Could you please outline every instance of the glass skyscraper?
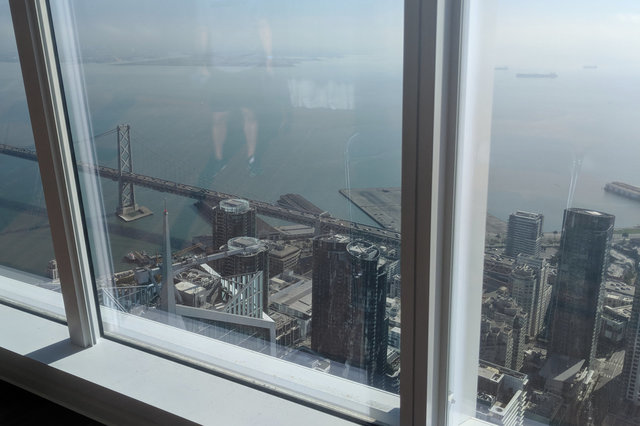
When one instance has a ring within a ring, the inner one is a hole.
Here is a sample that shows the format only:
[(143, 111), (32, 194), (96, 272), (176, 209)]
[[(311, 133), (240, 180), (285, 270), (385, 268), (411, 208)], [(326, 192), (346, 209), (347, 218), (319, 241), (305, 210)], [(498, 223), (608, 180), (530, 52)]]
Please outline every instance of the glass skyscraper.
[(565, 210), (559, 256), (558, 273), (552, 296), (551, 353), (585, 360), (589, 365), (595, 357), (597, 337), (599, 332), (603, 302), (605, 276), (608, 265), (609, 255), (615, 216), (597, 211), (575, 208)]
[(361, 370), (368, 384), (376, 386), (384, 386), (388, 333), (388, 323), (385, 312), (386, 300), (386, 266), (376, 246), (364, 241), (351, 241), (349, 237), (340, 234), (315, 238), (313, 248), (312, 349), (330, 359)]

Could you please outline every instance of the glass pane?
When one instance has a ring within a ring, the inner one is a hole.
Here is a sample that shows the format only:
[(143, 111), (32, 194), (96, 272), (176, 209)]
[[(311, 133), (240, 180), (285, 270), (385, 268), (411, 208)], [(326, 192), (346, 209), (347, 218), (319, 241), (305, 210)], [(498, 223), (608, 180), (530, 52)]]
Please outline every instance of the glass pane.
[(640, 291), (636, 292), (640, 221), (640, 176), (636, 163), (640, 150), (637, 140), (640, 84), (637, 51), (640, 44), (639, 5), (626, 1), (565, 3), (543, 2), (498, 2), (496, 27), (493, 112), (479, 353), (477, 417), (498, 424), (629, 424), (638, 422), (639, 383), (636, 374), (639, 351), (637, 346)]
[(3, 2), (0, 6), (0, 230), (0, 298), (25, 305), (60, 316), (64, 315), (56, 262), (54, 257), (49, 224), (38, 166), (14, 33), (8, 4)]
[[(398, 394), (400, 337), (400, 193), (402, 54), (402, 6), (388, 3), (217, 1), (181, 2), (70, 2), (77, 27), (78, 49), (74, 54), (72, 39), (64, 37), (70, 15), (64, 4), (53, 3), (54, 24), (59, 42), (66, 91), (85, 90), (70, 106), (76, 152), (85, 152), (78, 159), (85, 196), (89, 197), (97, 170), (103, 213), (86, 204), (106, 335), (147, 340), (150, 330), (128, 329), (130, 323), (117, 319), (133, 315), (167, 324), (373, 388), (360, 387), (361, 394), (389, 395)], [(82, 133), (83, 95), (90, 120), (90, 129)], [(97, 258), (104, 228), (108, 259)], [(172, 342), (171, 350), (181, 352), (181, 342)], [(73, 75), (77, 63), (83, 74)]]

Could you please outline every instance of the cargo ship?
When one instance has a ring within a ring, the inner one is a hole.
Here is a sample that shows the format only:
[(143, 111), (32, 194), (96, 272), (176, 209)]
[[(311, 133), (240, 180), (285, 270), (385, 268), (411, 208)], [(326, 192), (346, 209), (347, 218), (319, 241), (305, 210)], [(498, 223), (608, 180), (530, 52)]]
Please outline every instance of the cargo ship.
[(518, 78), (555, 78), (559, 75), (553, 72), (551, 73), (517, 73), (516, 76)]
[(634, 186), (626, 183), (620, 182), (610, 182), (605, 185), (604, 190), (610, 192), (620, 195), (633, 200), (640, 201), (640, 187)]

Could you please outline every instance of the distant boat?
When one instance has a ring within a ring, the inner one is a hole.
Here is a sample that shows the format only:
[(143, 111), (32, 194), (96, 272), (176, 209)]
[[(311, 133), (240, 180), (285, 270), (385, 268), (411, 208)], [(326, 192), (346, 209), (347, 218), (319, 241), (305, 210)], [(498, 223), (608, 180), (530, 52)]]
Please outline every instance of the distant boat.
[(508, 70), (508, 67), (506, 66), (498, 66), (494, 68), (494, 70), (501, 71)]
[(583, 69), (596, 69), (599, 67), (596, 65), (585, 65), (584, 64)]
[(550, 73), (517, 73), (516, 76), (518, 78), (555, 78), (559, 76), (554, 72)]

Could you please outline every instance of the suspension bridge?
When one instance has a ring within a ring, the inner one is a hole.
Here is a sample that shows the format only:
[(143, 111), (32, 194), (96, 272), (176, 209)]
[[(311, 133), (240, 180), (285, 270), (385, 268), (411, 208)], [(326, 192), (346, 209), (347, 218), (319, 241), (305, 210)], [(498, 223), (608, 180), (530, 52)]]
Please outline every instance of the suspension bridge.
[[(115, 128), (94, 137), (95, 138), (111, 134), (117, 133), (118, 159), (118, 168), (89, 164), (78, 162), (77, 166), (80, 171), (95, 173), (101, 177), (118, 182), (119, 191), (118, 204), (116, 212), (119, 216), (124, 218), (129, 217), (131, 221), (147, 214), (141, 214), (136, 217), (136, 212), (144, 211), (143, 207), (138, 206), (135, 199), (134, 186), (144, 187), (161, 192), (170, 193), (194, 199), (219, 203), (222, 199), (243, 198), (238, 196), (169, 180), (145, 175), (134, 172), (131, 151), (130, 125), (120, 125)], [(347, 220), (333, 217), (325, 213), (319, 214), (291, 209), (275, 205), (264, 201), (247, 199), (252, 207), (256, 209), (257, 214), (313, 227), (322, 233), (330, 232), (347, 234), (374, 242), (394, 246), (399, 246), (400, 240), (400, 234), (396, 232), (361, 224)], [(0, 144), (0, 153), (32, 161), (37, 161), (37, 153), (30, 149)]]

